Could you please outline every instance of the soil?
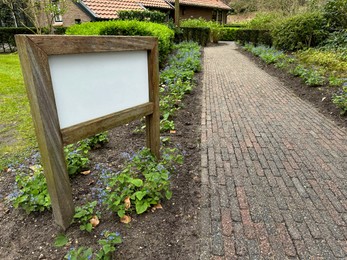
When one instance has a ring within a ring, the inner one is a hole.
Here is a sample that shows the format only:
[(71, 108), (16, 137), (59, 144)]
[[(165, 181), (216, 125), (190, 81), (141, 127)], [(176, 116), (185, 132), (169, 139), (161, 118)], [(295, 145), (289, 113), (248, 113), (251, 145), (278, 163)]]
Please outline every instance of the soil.
[[(198, 73), (196, 78), (197, 86), (183, 100), (183, 108), (177, 114), (175, 121), (176, 133), (160, 134), (171, 138), (171, 147), (177, 147), (184, 155), (184, 164), (176, 166), (175, 172), (171, 175), (173, 197), (168, 201), (162, 201), (162, 209), (158, 209), (153, 212), (150, 211), (138, 216), (133, 213), (132, 220), (129, 224), (120, 223), (117, 215), (109, 212), (103, 211), (100, 219), (101, 223), (90, 233), (79, 231), (79, 224), (74, 224), (66, 231), (66, 235), (69, 239), (69, 244), (62, 248), (54, 248), (54, 238), (63, 231), (53, 223), (52, 213), (48, 211), (28, 215), (20, 209), (15, 209), (4, 200), (14, 190), (14, 179), (18, 167), (25, 169), (38, 162), (37, 153), (28, 159), (21, 165), (0, 173), (0, 223), (1, 227), (0, 240), (0, 259), (8, 260), (17, 259), (62, 259), (71, 247), (82, 246), (91, 247), (97, 250), (101, 232), (107, 230), (120, 233), (123, 241), (118, 247), (113, 259), (195, 259), (198, 254), (199, 242), (198, 214), (200, 191), (200, 159), (199, 146), (200, 142), (201, 92), (200, 78), (202, 73)], [(87, 175), (79, 175), (71, 181), (74, 201), (76, 206), (95, 199), (95, 190), (99, 176), (99, 166), (118, 171), (125, 159), (123, 154), (129, 154), (145, 146), (145, 134), (137, 134), (133, 131), (141, 122), (135, 122), (109, 131), (109, 143), (102, 147), (92, 151), (90, 155), (90, 165), (91, 173)]]
[[(198, 218), (200, 191), (200, 148), (201, 82), (201, 72), (197, 76), (197, 85), (191, 93), (183, 99), (184, 109), (180, 110), (175, 120), (177, 132), (172, 134), (163, 134), (170, 137), (173, 145), (177, 147), (184, 153), (185, 159), (184, 164), (176, 167), (176, 171), (172, 176), (172, 186), (173, 196), (171, 200), (162, 202), (163, 208), (137, 216), (132, 214), (132, 221), (128, 224), (121, 224), (116, 215), (106, 212), (102, 212), (101, 223), (91, 234), (80, 231), (78, 225), (74, 224), (67, 230), (66, 234), (69, 239), (69, 244), (61, 249), (53, 247), (54, 239), (61, 231), (53, 222), (52, 213), (48, 211), (28, 215), (21, 210), (15, 209), (6, 202), (5, 198), (13, 191), (16, 168), (0, 173), (0, 259), (8, 260), (17, 259), (62, 259), (71, 246), (83, 246), (97, 248), (97, 242), (100, 238), (100, 233), (105, 229), (120, 233), (124, 242), (117, 248), (114, 259), (198, 259), (199, 251), (199, 222)], [(95, 190), (99, 176), (98, 165), (115, 170), (121, 167), (124, 160), (123, 153), (132, 153), (145, 145), (145, 139), (144, 134), (136, 134), (132, 132), (140, 122), (134, 122), (128, 125), (117, 128), (109, 132), (110, 142), (104, 146), (91, 152), (90, 175), (79, 175), (72, 180), (73, 194), (75, 205), (80, 205), (95, 198)], [(240, 50), (264, 70), (280, 79), (301, 98), (313, 103), (322, 113), (331, 118), (342, 127), (347, 127), (347, 117), (341, 117), (338, 110), (331, 104), (330, 100), (333, 90), (329, 88), (310, 88), (304, 85), (299, 78), (295, 78), (272, 66), (265, 64), (250, 54)], [(23, 162), (20, 167), (26, 168), (37, 163), (37, 153)]]

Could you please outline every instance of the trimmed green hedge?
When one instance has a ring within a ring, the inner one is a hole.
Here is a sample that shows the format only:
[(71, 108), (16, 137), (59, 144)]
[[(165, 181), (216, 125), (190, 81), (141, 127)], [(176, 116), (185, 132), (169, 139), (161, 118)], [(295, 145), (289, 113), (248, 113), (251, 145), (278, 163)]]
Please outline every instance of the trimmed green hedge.
[(74, 25), (68, 28), (66, 32), (67, 35), (115, 35), (138, 36), (154, 36), (158, 37), (159, 47), (159, 60), (161, 64), (165, 61), (172, 47), (174, 35), (174, 31), (168, 28), (167, 26), (155, 23), (132, 20), (130, 21), (111, 21), (95, 22), (83, 23), (79, 25)]
[(234, 28), (236, 27), (225, 27), (221, 29), (221, 36), (220, 40), (225, 41), (236, 41), (237, 39), (237, 32), (240, 28), (241, 27)]
[(256, 45), (263, 44), (263, 45), (272, 46), (272, 38), (271, 34), (269, 30), (247, 29), (240, 29), (235, 32), (236, 36), (236, 40), (240, 41), (241, 44), (250, 43), (252, 43)]
[(144, 21), (148, 21), (156, 23), (163, 23), (166, 21), (167, 15), (164, 13), (157, 11), (128, 11), (124, 10), (118, 12), (119, 20), (133, 20)]
[(13, 52), (16, 50), (16, 45), (14, 36), (17, 34), (34, 34), (35, 30), (35, 28), (15, 27), (1, 27), (0, 30), (0, 47), (4, 52), (8, 51)]
[(175, 37), (175, 42), (192, 41), (197, 43), (201, 46), (206, 46), (209, 41), (210, 43), (210, 28), (208, 27), (181, 27), (179, 31), (176, 32)]

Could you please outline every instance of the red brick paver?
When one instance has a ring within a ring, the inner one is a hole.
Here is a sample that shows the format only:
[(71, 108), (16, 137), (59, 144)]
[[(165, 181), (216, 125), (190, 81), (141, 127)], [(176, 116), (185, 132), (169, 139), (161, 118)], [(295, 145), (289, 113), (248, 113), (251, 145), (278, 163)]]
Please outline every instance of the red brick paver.
[(205, 47), (204, 60), (201, 147), (202, 188), (201, 207), (201, 259), (347, 259), (347, 130), (339, 127), (335, 123), (318, 112), (316, 108), (309, 103), (302, 100), (289, 90), (276, 78), (269, 75), (255, 65), (246, 57), (237, 51), (235, 44), (226, 44), (215, 47)]

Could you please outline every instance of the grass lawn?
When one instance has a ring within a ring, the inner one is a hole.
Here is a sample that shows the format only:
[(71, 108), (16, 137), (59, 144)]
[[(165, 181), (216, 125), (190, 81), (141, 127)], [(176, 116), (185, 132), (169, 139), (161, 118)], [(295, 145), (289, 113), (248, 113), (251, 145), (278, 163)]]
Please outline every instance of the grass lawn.
[(20, 67), (19, 59), (17, 54), (1, 54), (0, 57), (0, 171), (10, 164), (22, 159), (30, 153), (37, 145), (34, 133), (34, 130), (29, 107)]

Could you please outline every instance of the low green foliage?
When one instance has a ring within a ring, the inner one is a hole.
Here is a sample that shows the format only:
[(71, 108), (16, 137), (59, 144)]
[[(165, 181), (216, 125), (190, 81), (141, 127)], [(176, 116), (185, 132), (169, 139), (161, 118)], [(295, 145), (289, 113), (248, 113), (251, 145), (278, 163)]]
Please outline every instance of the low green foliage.
[(73, 176), (83, 171), (84, 170), (86, 170), (89, 162), (88, 156), (89, 150), (87, 146), (76, 144), (71, 144), (64, 147), (64, 151), (66, 160), (68, 175)]
[(174, 162), (182, 162), (182, 156), (177, 154), (176, 155), (176, 150), (164, 150), (161, 161), (157, 161), (151, 153), (149, 149), (143, 149), (131, 159), (120, 173), (115, 175), (110, 172), (104, 179), (105, 184), (107, 187), (103, 201), (107, 206), (107, 208), (117, 213), (120, 218), (127, 214), (135, 210), (137, 214), (142, 214), (150, 207), (157, 204), (164, 198), (169, 199), (171, 198), (172, 194), (170, 190), (170, 174), (169, 169)]
[(21, 207), (28, 213), (38, 211), (40, 212), (51, 207), (51, 201), (48, 193), (46, 181), (45, 177), (43, 173), (43, 168), (38, 165), (31, 168), (31, 173), (25, 173), (21, 172), (17, 174), (16, 179), (16, 185), (18, 190), (11, 194), (10, 194), (9, 198), (12, 202), (15, 208)]
[(174, 130), (174, 123), (172, 119), (175, 112), (181, 107), (181, 101), (186, 93), (189, 93), (192, 89), (192, 81), (194, 76), (194, 72), (197, 72), (201, 70), (201, 63), (200, 56), (201, 58), (200, 48), (196, 43), (190, 42), (183, 42), (174, 46), (175, 53), (169, 57), (167, 67), (160, 73), (160, 106), (161, 116), (160, 127), (161, 131), (165, 131)]
[(335, 105), (339, 108), (341, 109), (341, 114), (344, 115), (347, 113), (347, 86), (343, 86), (343, 87), (339, 92), (334, 95), (333, 96), (332, 100)]
[(97, 204), (97, 201), (93, 201), (88, 203), (84, 205), (77, 207), (76, 207), (74, 216), (73, 217), (73, 222), (76, 222), (80, 224), (80, 230), (84, 231), (91, 232), (93, 228), (92, 223), (90, 223), (90, 220), (95, 216), (100, 217), (100, 213), (94, 211)]
[(127, 21), (123, 21), (120, 20), (116, 21), (107, 21), (97, 22), (83, 23), (79, 25), (73, 25), (67, 29), (66, 34), (71, 35), (117, 35), (140, 36), (154, 36), (158, 37), (159, 47), (159, 59), (162, 64), (164, 62), (172, 47), (172, 43), (174, 36), (174, 31), (168, 28), (166, 25), (149, 22), (139, 21), (133, 20)]
[(152, 11), (144, 10), (146, 11), (126, 10), (121, 10), (123, 11), (118, 11), (119, 20), (133, 20), (144, 21), (148, 21), (156, 23), (163, 23), (166, 21), (167, 17), (168, 16), (164, 13), (157, 11)]
[(81, 247), (75, 248), (71, 248), (69, 252), (66, 254), (64, 258), (70, 260), (88, 260), (92, 259), (93, 254), (93, 250), (91, 248), (87, 248), (82, 246)]
[(65, 237), (67, 236), (63, 234), (59, 234), (55, 239), (54, 242), (54, 246), (57, 247), (62, 247), (66, 245), (69, 241), (67, 237)]
[(112, 232), (108, 231), (103, 231), (101, 235), (102, 235), (103, 238), (98, 241), (98, 244), (102, 247), (96, 252), (94, 254), (92, 248), (81, 247), (75, 248), (71, 248), (69, 252), (64, 256), (65, 259), (72, 260), (91, 260), (89, 259), (98, 260), (111, 260), (112, 258), (112, 253), (116, 251), (116, 246), (121, 243), (122, 243), (122, 240), (119, 234), (117, 233)]
[(293, 50), (304, 49), (309, 47), (313, 47), (318, 45), (325, 40), (329, 33), (326, 30), (326, 23), (323, 16), (320, 12), (314, 12), (312, 13), (306, 13), (300, 14), (284, 19), (277, 23), (275, 27), (272, 31), (273, 43), (275, 47), (284, 50)]
[(308, 65), (312, 65), (321, 68), (322, 70), (334, 72), (335, 76), (342, 78), (347, 77), (347, 56), (345, 57), (337, 50), (333, 52), (328, 50), (315, 49), (311, 48), (304, 51), (298, 51), (295, 55), (301, 63)]
[(316, 69), (317, 68), (306, 68), (302, 65), (298, 65), (290, 72), (295, 76), (297, 76), (303, 79), (304, 82), (309, 86), (319, 86), (324, 84), (325, 82), (324, 72)]

